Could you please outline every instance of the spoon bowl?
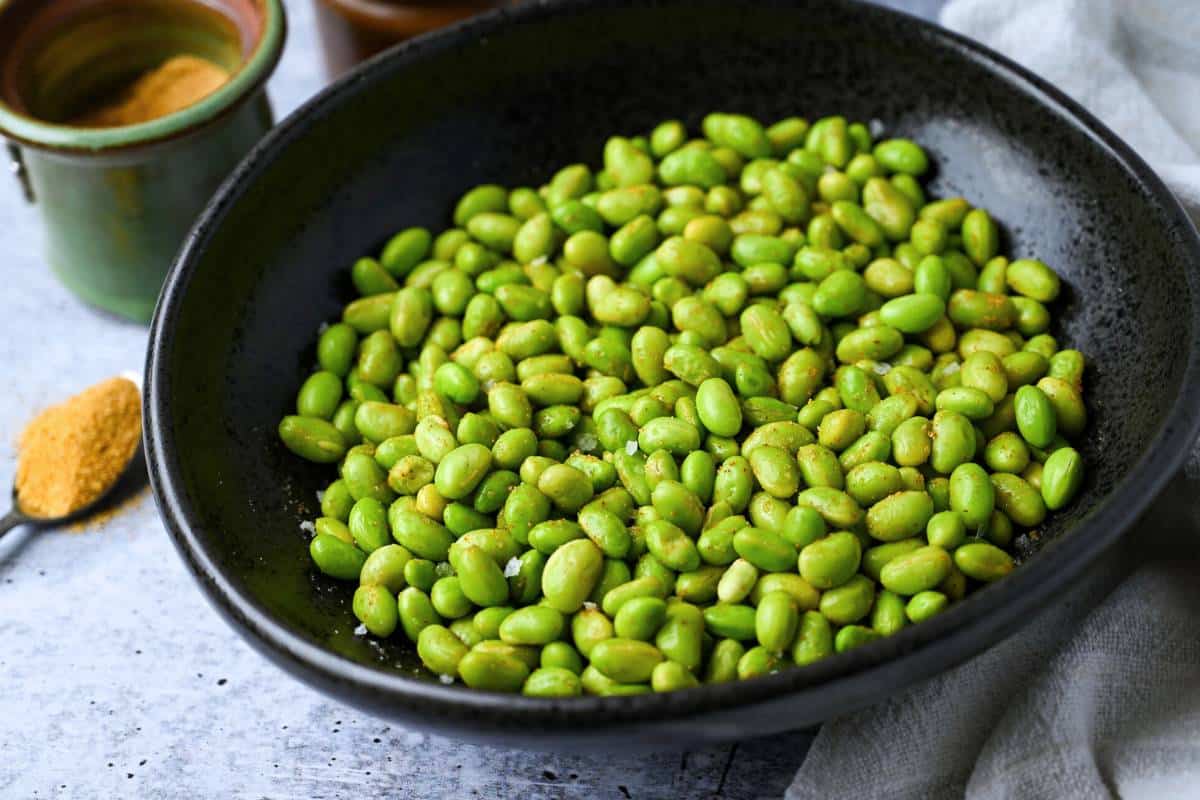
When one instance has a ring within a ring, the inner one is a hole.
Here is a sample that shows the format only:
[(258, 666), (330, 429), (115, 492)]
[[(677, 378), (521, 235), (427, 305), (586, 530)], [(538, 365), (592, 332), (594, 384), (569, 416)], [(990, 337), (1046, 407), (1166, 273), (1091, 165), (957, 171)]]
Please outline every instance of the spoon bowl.
[(17, 491), (15, 485), (12, 490), (12, 508), (0, 520), (0, 538), (17, 526), (25, 525), (39, 528), (54, 527), (80, 521), (107, 507), (115, 507), (131, 497), (147, 484), (147, 473), (143, 447), (139, 445), (118, 476), (106, 490), (90, 503), (65, 515), (54, 517), (36, 517), (21, 510)]

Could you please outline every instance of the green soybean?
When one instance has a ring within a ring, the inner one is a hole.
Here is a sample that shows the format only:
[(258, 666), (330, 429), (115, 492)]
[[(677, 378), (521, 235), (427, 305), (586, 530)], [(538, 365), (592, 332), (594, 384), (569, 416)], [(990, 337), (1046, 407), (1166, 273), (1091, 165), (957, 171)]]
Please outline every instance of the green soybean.
[(1060, 509), (1067, 505), (1079, 490), (1083, 480), (1083, 461), (1078, 451), (1070, 447), (1064, 447), (1051, 453), (1044, 463), (1041, 482), (1041, 492), (1046, 508), (1052, 511)]
[(973, 542), (961, 546), (954, 551), (953, 558), (955, 564), (966, 576), (980, 581), (989, 582), (995, 581), (1012, 571), (1014, 564), (1012, 557), (1000, 548), (985, 542)]
[(378, 252), (345, 259), (356, 298), (317, 337), (315, 366), (307, 371), (277, 432), (287, 451), (330, 468), (308, 549), (317, 571), (357, 585), (349, 607), (372, 638), (407, 637), (430, 672), (473, 688), (545, 698), (636, 694), (760, 676), (853, 649), (933, 617), (982, 583), (999, 580), (1016, 567), (1013, 542), (1077, 498), (1084, 484), (1085, 356), (1049, 335), (1064, 280), (1038, 258), (1011, 259), (999, 222), (972, 197), (929, 198), (930, 157), (917, 142), (899, 137), (876, 142), (866, 124), (835, 115), (811, 122), (792, 116), (769, 125), (746, 114), (719, 111), (703, 116), (697, 139), (677, 120), (607, 138), (594, 163), (565, 165), (540, 186), (477, 185), (457, 199), (449, 230), (402, 229)]

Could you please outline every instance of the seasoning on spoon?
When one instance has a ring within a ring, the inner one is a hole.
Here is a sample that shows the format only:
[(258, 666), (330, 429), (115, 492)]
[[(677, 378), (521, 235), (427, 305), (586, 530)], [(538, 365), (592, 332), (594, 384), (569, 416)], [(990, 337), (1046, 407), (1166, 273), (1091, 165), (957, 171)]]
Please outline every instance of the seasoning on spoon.
[(18, 504), (23, 514), (42, 519), (65, 517), (90, 505), (109, 491), (121, 476), (139, 446), (142, 431), (141, 398), (138, 386), (126, 378), (112, 378), (99, 383), (61, 404), (46, 409), (29, 424), (20, 437), (16, 484)]
[(176, 112), (195, 104), (228, 82), (230, 75), (224, 68), (206, 59), (189, 55), (179, 55), (169, 59), (156, 68), (142, 75), (115, 98), (104, 104), (87, 112), (72, 120), (72, 124), (81, 127), (116, 127), (144, 122)]

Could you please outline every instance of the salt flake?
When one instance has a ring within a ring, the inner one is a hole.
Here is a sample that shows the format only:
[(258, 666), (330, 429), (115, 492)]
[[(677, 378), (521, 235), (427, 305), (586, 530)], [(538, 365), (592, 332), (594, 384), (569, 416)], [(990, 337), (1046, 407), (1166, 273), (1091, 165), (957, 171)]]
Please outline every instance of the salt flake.
[(515, 576), (519, 574), (521, 566), (521, 562), (519, 558), (513, 556), (506, 564), (504, 568), (503, 573), (506, 578)]
[(625, 446), (625, 450), (628, 455), (633, 455), (637, 452), (638, 448), (638, 443), (634, 440), (629, 440)]

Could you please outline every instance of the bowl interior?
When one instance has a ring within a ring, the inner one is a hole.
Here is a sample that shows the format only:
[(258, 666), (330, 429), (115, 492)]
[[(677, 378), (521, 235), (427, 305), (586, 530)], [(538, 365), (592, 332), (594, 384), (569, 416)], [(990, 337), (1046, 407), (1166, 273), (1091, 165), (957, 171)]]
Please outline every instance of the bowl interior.
[[(191, 245), (159, 314), (162, 432), (168, 445), (160, 469), (171, 470), (194, 537), (224, 575), (291, 630), (349, 659), (424, 676), (409, 645), (356, 638), (348, 588), (314, 573), (300, 523), (319, 514), (316, 492), (329, 480), (330, 469), (308, 466), (282, 449), (274, 430), (313, 363), (315, 334), (353, 297), (348, 268), (356, 257), (376, 252), (389, 235), (410, 224), (446, 228), (455, 198), (479, 182), (539, 186), (558, 165), (598, 161), (606, 136), (646, 132), (658, 121), (677, 116), (694, 128), (708, 110), (735, 110), (768, 119), (841, 113), (922, 142), (937, 166), (926, 190), (935, 197), (963, 195), (1002, 222), (1006, 253), (1042, 258), (1062, 273), (1067, 287), (1056, 307), (1056, 337), (1088, 356), (1087, 395), (1092, 422), (1083, 447), (1089, 475), (1082, 496), (1027, 543), (1031, 553), (1051, 541), (1058, 552), (1080, 544), (1117, 485), (1139, 480), (1139, 464), (1177, 401), (1194, 339), (1189, 255), (1193, 234), (1171, 206), (1064, 108), (969, 50), (930, 28), (879, 10), (844, 4), (612, 2), (521, 12), (515, 24), (496, 27), (497, 16), (393, 54), (351, 78), (277, 135), (222, 199)], [(971, 602), (1002, 603), (1004, 588), (998, 585)]]

